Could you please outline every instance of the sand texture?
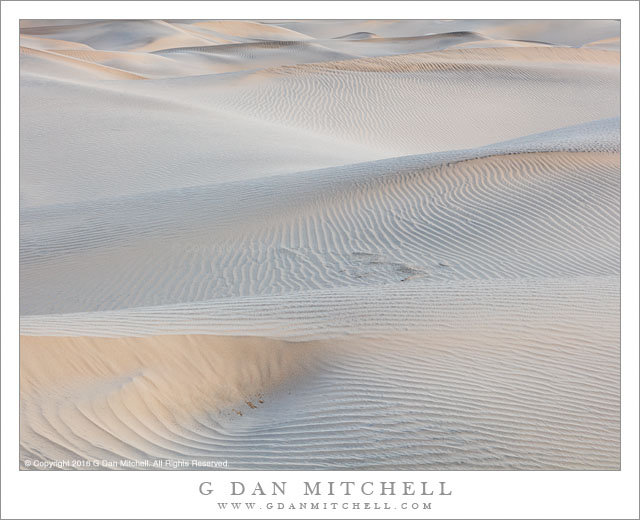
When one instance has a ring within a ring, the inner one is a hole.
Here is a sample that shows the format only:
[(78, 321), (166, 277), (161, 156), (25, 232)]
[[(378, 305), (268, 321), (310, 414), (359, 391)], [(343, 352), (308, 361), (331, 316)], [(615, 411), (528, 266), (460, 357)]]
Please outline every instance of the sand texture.
[(454, 20), (142, 21), (24, 20), (20, 36), (20, 162), (21, 468), (25, 461), (228, 460), (228, 469), (340, 469), (413, 470), (618, 469), (620, 465), (619, 369), (620, 199), (620, 27), (617, 21)]

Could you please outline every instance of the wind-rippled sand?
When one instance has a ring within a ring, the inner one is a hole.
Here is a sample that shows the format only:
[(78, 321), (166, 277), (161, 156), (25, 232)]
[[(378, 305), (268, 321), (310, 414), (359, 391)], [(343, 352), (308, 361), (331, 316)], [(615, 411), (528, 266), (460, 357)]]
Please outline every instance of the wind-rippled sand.
[(26, 460), (228, 460), (229, 469), (616, 469), (620, 467), (619, 372), (619, 198), (620, 194), (619, 27), (618, 21), (197, 21), (30, 21), (21, 22), (20, 312), (21, 316), (21, 468)]

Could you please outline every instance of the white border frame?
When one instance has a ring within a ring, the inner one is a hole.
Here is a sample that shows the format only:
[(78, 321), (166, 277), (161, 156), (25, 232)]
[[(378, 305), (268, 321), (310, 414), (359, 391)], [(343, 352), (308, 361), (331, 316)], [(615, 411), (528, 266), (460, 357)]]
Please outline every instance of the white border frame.
[[(421, 481), (447, 481), (454, 494), (449, 497), (432, 497), (432, 511), (342, 511), (259, 511), (255, 518), (316, 518), (344, 516), (352, 518), (419, 517), (452, 518), (638, 518), (638, 124), (638, 2), (316, 2), (71, 2), (2, 2), (2, 14), (2, 247), (1, 254), (2, 266), (2, 460), (2, 518), (184, 518), (247, 517), (247, 510), (220, 512), (215, 503), (227, 499), (218, 493), (205, 498), (196, 489), (203, 480), (211, 481), (217, 490), (228, 490), (228, 481), (289, 481), (289, 489), (298, 488), (296, 481)], [(19, 330), (18, 295), (18, 183), (18, 19), (23, 18), (56, 19), (73, 18), (219, 18), (223, 19), (368, 18), (415, 18), (448, 19), (461, 18), (563, 18), (622, 19), (622, 270), (621, 299), (622, 331), (622, 470), (618, 472), (466, 472), (135, 472), (50, 472), (18, 471), (19, 422), (18, 361)], [(385, 502), (384, 497), (371, 497), (371, 501)], [(286, 501), (298, 498), (292, 493), (287, 493)]]

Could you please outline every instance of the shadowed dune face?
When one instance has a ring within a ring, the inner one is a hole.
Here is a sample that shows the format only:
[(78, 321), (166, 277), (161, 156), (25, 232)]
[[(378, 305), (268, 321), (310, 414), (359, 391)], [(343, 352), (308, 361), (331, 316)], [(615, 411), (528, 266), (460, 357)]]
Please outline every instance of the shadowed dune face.
[(619, 197), (620, 193), (619, 22), (604, 20), (135, 20), (23, 20), (20, 33), (21, 94), (20, 165), (21, 460), (228, 460), (232, 469), (615, 469), (619, 467)]

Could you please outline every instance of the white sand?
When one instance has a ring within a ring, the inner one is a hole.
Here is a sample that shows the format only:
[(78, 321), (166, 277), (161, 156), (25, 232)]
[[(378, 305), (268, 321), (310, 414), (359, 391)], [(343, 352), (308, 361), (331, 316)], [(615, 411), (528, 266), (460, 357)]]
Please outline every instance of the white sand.
[(21, 25), (21, 457), (35, 459), (227, 459), (235, 469), (615, 469), (619, 467), (619, 23), (614, 21), (177, 21), (29, 21)]

